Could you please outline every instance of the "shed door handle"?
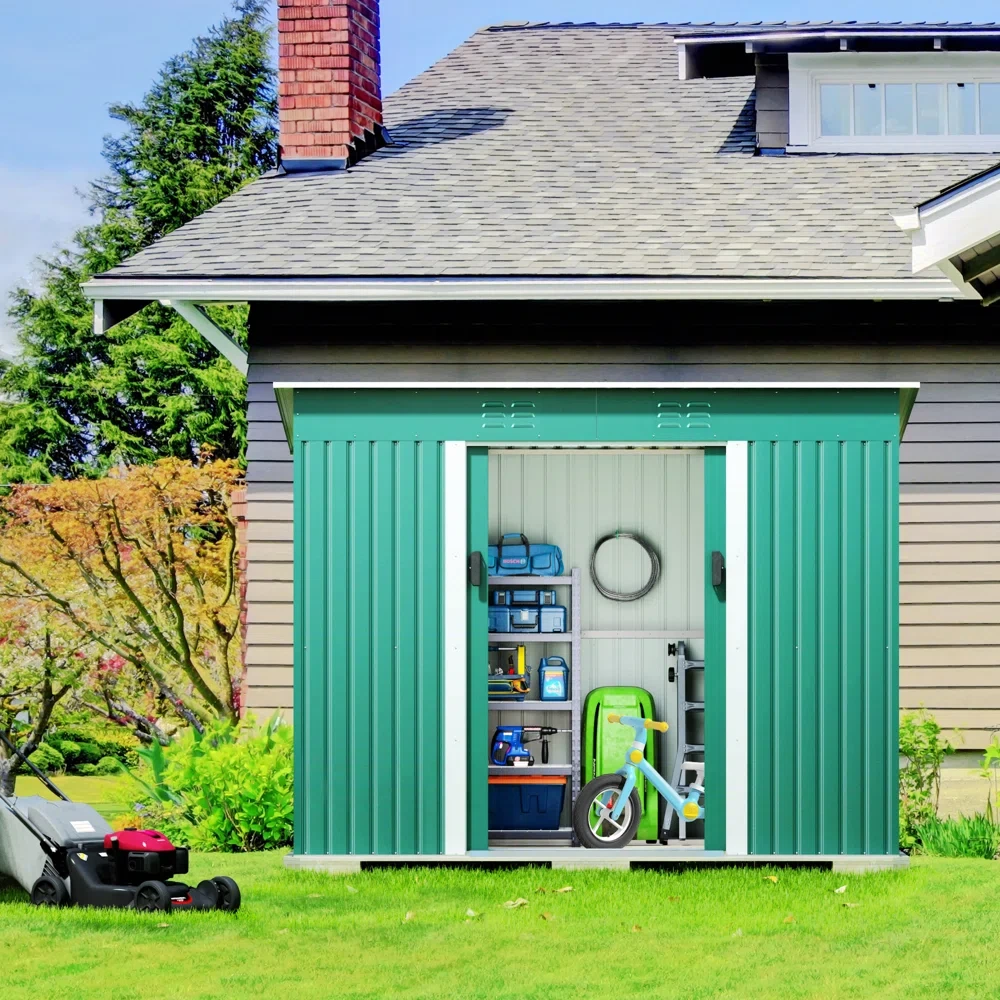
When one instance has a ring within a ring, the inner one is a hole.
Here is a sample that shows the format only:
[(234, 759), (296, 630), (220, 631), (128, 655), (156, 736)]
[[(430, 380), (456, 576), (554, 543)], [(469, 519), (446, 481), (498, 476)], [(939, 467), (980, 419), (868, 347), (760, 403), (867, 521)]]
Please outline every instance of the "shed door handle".
[(470, 586), (477, 588), (481, 586), (484, 566), (484, 560), (481, 552), (475, 551), (469, 554), (468, 565), (468, 577)]
[(712, 567), (711, 565), (712, 587), (722, 587), (725, 582), (725, 561), (723, 553), (717, 550), (712, 552), (711, 559)]

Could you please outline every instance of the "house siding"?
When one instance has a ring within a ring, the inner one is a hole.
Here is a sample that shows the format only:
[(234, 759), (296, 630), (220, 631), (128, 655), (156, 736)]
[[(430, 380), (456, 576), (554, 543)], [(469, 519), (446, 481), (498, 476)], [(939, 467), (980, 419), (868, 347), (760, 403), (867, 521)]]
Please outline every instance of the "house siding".
[[(566, 380), (639, 381), (919, 381), (922, 385), (900, 452), (901, 708), (927, 707), (947, 729), (961, 729), (961, 747), (972, 750), (990, 741), (990, 727), (1000, 725), (1000, 348), (974, 343), (984, 312), (960, 303), (930, 304), (910, 313), (904, 304), (861, 304), (843, 312), (843, 325), (823, 328), (803, 320), (798, 310), (774, 308), (765, 325), (752, 305), (736, 305), (715, 324), (695, 327), (684, 309), (659, 338), (646, 331), (635, 345), (613, 343), (625, 338), (605, 327), (572, 343), (540, 335), (530, 344), (531, 331), (518, 326), (516, 347), (487, 332), (456, 335), (444, 327), (433, 329), (439, 343), (420, 343), (421, 327), (407, 327), (408, 337), (373, 335), (367, 346), (329, 323), (334, 310), (281, 313), (274, 307), (256, 307), (252, 319), (249, 380), (247, 706), (259, 714), (292, 706), (292, 464), (272, 388), (274, 381)], [(838, 307), (831, 306), (831, 321), (838, 320)], [(720, 330), (731, 331), (723, 344)]]

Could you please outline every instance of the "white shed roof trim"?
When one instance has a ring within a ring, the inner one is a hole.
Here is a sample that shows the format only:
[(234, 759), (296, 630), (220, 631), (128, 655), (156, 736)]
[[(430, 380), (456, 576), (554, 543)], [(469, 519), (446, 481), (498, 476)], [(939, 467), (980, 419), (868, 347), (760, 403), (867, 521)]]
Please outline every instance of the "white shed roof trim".
[(92, 279), (83, 286), (84, 294), (95, 300), (180, 300), (198, 303), (235, 302), (414, 301), (623, 300), (934, 300), (962, 298), (949, 281), (933, 277), (878, 279), (855, 278), (455, 278), (291, 279), (191, 279), (157, 280)]

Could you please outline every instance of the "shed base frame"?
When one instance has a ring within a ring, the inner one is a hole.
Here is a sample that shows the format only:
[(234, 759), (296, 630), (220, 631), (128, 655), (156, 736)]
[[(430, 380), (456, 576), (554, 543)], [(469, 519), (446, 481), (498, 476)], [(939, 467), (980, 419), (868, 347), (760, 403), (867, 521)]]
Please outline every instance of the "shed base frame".
[(661, 867), (822, 867), (837, 872), (858, 874), (909, 867), (909, 856), (902, 854), (884, 855), (727, 855), (722, 852), (689, 847), (646, 846), (613, 851), (590, 851), (577, 847), (508, 847), (469, 852), (463, 855), (285, 855), (284, 864), (286, 868), (337, 873), (354, 873), (368, 868), (406, 866), (487, 868), (491, 867), (536, 866), (568, 870), (606, 869), (625, 870)]

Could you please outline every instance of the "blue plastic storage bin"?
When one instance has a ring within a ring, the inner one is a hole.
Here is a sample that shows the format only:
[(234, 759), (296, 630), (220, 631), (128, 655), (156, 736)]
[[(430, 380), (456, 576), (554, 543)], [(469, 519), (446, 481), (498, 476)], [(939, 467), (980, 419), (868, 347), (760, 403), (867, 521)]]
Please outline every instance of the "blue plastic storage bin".
[(489, 795), (488, 799), (489, 829), (494, 830), (558, 830), (564, 801), (566, 782), (566, 776), (530, 775), (506, 776), (491, 776), (488, 780)]

